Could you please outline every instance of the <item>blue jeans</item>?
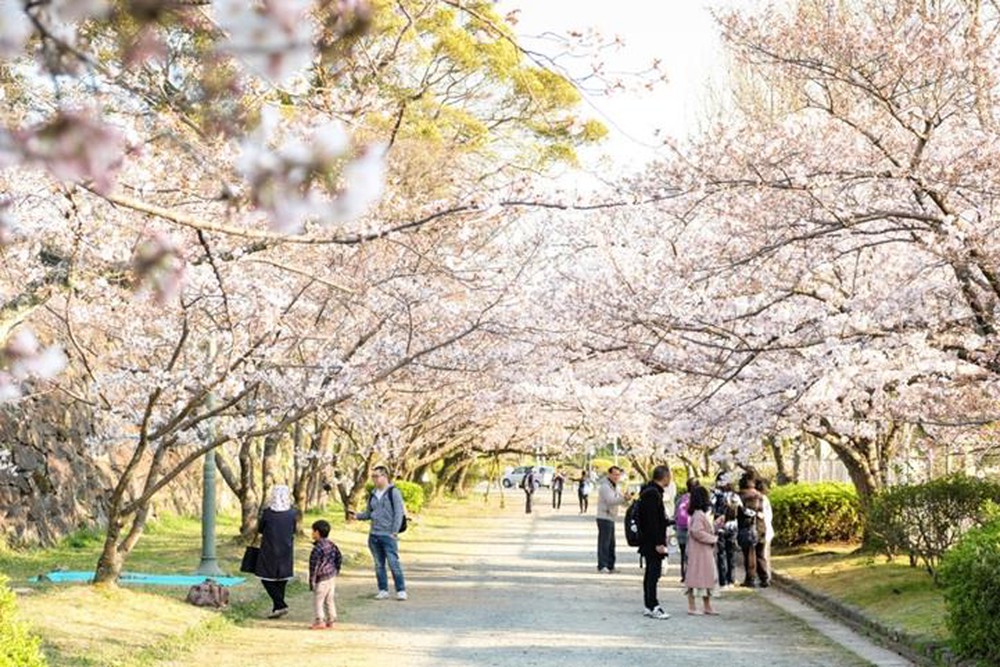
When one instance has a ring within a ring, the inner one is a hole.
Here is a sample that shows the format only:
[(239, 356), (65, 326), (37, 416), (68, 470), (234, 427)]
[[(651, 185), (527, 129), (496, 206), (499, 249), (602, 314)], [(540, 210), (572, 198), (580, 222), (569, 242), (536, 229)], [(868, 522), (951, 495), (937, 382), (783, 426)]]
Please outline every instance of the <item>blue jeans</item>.
[(388, 591), (388, 583), (386, 569), (386, 560), (392, 574), (396, 592), (405, 591), (405, 581), (398, 554), (398, 541), (390, 535), (370, 534), (368, 540), (368, 545), (373, 557), (379, 591)]

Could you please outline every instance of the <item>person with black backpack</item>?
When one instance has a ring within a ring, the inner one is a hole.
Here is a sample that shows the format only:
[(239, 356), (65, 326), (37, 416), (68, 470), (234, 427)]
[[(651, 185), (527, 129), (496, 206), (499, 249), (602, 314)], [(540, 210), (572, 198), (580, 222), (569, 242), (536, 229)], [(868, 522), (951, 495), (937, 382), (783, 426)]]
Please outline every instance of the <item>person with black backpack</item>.
[(722, 517), (723, 521), (718, 530), (718, 540), (716, 544), (716, 562), (720, 587), (725, 588), (735, 585), (736, 554), (738, 549), (737, 540), (737, 517), (742, 506), (739, 497), (732, 489), (732, 484), (726, 478), (726, 473), (720, 472), (716, 478), (716, 484), (712, 498), (713, 511), (716, 518)]
[(663, 501), (664, 489), (671, 483), (671, 473), (669, 467), (662, 465), (654, 467), (651, 480), (640, 492), (635, 513), (638, 527), (639, 551), (646, 563), (643, 580), (644, 606), (644, 616), (659, 620), (669, 619), (669, 614), (663, 610), (658, 601), (657, 592), (658, 582), (662, 573), (663, 562), (667, 554), (667, 529), (671, 522), (667, 518)]
[(403, 601), (408, 599), (404, 576), (398, 553), (398, 536), (405, 528), (405, 508), (402, 494), (396, 486), (391, 484), (388, 469), (384, 466), (376, 466), (372, 473), (374, 488), (368, 499), (366, 510), (352, 514), (354, 518), (371, 521), (368, 545), (374, 560), (378, 589), (375, 598), (381, 600), (390, 598), (386, 569), (387, 562), (393, 578), (397, 600)]

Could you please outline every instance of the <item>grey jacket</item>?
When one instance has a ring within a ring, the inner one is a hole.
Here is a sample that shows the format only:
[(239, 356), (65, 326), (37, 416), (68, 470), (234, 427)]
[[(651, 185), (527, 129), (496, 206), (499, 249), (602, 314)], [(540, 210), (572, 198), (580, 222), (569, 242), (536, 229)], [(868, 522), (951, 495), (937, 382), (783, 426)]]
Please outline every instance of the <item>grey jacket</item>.
[(611, 481), (609, 478), (605, 477), (600, 483), (598, 487), (598, 501), (596, 515), (598, 519), (614, 521), (617, 519), (619, 507), (627, 501), (624, 496)]
[(390, 485), (380, 500), (373, 492), (369, 498), (366, 510), (354, 514), (357, 519), (371, 521), (370, 534), (389, 535), (398, 533), (405, 511), (403, 496), (397, 487)]

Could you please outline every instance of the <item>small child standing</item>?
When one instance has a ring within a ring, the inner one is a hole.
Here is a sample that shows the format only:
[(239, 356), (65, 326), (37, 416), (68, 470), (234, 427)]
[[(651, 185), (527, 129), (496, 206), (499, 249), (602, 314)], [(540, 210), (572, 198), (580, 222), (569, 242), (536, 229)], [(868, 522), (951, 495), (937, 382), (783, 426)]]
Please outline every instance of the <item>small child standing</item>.
[(342, 561), (342, 555), (338, 547), (328, 539), (331, 527), (328, 521), (318, 520), (312, 524), (312, 537), (314, 545), (310, 555), (309, 568), (309, 585), (313, 593), (315, 616), (311, 629), (332, 628), (337, 619), (335, 600), (335, 578), (340, 572)]

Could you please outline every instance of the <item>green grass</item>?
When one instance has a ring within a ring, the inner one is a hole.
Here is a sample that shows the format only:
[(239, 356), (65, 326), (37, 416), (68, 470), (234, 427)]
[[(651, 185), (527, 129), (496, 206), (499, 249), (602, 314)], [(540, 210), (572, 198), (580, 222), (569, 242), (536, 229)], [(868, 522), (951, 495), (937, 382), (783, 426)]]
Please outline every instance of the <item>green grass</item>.
[(949, 634), (945, 625), (945, 607), (942, 592), (923, 568), (911, 568), (905, 561), (886, 562), (884, 557), (857, 553), (857, 544), (822, 544), (801, 548), (783, 554), (776, 550), (773, 556), (773, 567), (808, 588), (858, 608), (870, 617), (890, 627), (898, 628), (924, 642), (940, 642), (948, 639)]
[[(259, 617), (267, 603), (266, 594), (251, 575), (245, 584), (231, 588), (231, 607), (224, 612), (195, 608), (184, 602), (187, 587), (140, 586), (100, 587), (75, 584), (32, 585), (27, 582), (33, 576), (56, 569), (94, 571), (103, 543), (102, 532), (83, 530), (70, 535), (55, 547), (42, 549), (0, 550), (0, 571), (10, 576), (12, 587), (31, 591), (18, 599), (19, 614), (43, 640), (43, 647), (52, 667), (145, 667), (176, 655), (205, 640), (251, 618)], [(164, 515), (150, 523), (124, 566), (127, 571), (169, 574), (191, 574), (200, 563), (201, 527), (198, 517)], [(332, 536), (352, 566), (366, 566), (371, 561), (367, 548), (367, 522), (345, 523), (342, 511), (332, 507), (330, 512), (306, 514), (303, 524), (307, 527), (318, 518), (326, 518), (333, 526)], [(217, 556), (222, 570), (235, 575), (245, 546), (238, 543), (239, 517), (227, 514), (217, 517)], [(307, 572), (311, 538), (301, 534), (297, 539), (295, 570), (300, 574)], [(288, 591), (292, 595), (304, 585), (294, 581)]]

